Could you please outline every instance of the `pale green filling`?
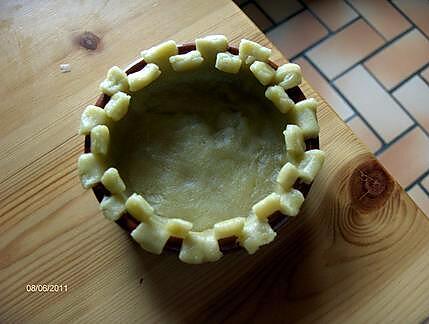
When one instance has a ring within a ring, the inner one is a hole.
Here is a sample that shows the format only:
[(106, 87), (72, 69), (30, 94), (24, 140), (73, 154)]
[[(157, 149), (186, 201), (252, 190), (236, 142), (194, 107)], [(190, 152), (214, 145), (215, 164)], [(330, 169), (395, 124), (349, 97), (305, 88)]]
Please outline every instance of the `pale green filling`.
[(203, 230), (211, 227), (217, 222), (239, 216), (248, 216), (252, 205), (273, 191), (277, 172), (285, 162), (285, 150), (282, 132), (286, 126), (286, 118), (264, 96), (265, 88), (248, 72), (232, 75), (203, 67), (194, 72), (179, 73), (171, 72), (165, 73), (150, 86), (132, 95), (129, 112), (126, 117), (111, 127), (111, 163), (118, 168), (120, 174), (126, 184), (128, 194), (135, 192), (143, 195), (159, 215), (185, 219), (194, 223), (194, 230)]

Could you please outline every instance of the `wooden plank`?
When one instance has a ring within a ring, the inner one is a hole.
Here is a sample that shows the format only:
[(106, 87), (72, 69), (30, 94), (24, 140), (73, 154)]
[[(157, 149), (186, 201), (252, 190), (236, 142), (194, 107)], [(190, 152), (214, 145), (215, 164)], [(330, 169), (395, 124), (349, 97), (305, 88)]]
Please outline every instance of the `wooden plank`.
[[(95, 101), (98, 84), (111, 64), (126, 66), (143, 49), (167, 39), (185, 42), (206, 34), (223, 33), (236, 45), (243, 36), (270, 46), (261, 32), (230, 1), (165, 1), (77, 2), (71, 1), (23, 2), (6, 1), (0, 2), (0, 66), (2, 70), (0, 139), (0, 322), (100, 321), (104, 320), (172, 323), (195, 320), (199, 322), (311, 322), (315, 321), (332, 322), (418, 322), (429, 315), (429, 222), (405, 193), (378, 164), (368, 150), (305, 81), (302, 87), (304, 94), (320, 99), (321, 146), (327, 153), (326, 164), (314, 184), (300, 216), (283, 229), (276, 242), (251, 257), (242, 252), (226, 256), (216, 263), (194, 266), (182, 264), (175, 255), (154, 256), (142, 251), (118, 227), (101, 216), (93, 194), (80, 188), (75, 162), (83, 147), (83, 138), (76, 135), (80, 114), (86, 105)], [(69, 291), (60, 293), (26, 293), (26, 284), (67, 284)], [(72, 72), (63, 74), (58, 71), (61, 63), (70, 63)], [(275, 50), (274, 61), (282, 64), (286, 60)], [(92, 37), (78, 38), (88, 31), (101, 40)], [(94, 50), (84, 49), (78, 42), (83, 43)]]

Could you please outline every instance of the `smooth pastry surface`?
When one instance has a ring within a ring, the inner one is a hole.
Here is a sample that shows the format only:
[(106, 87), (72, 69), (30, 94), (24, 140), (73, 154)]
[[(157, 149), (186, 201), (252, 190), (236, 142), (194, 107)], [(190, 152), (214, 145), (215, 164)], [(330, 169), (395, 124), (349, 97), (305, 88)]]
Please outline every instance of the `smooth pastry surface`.
[(245, 217), (253, 205), (273, 190), (276, 174), (285, 161), (285, 150), (282, 132), (287, 122), (286, 116), (277, 111), (264, 96), (265, 88), (245, 72), (231, 80), (230, 75), (203, 67), (196, 73), (181, 74), (180, 78), (168, 76), (132, 97), (127, 117), (110, 127), (112, 162), (118, 169), (126, 184), (128, 193), (141, 192), (159, 214), (166, 217), (179, 217), (194, 223), (194, 230), (204, 230), (212, 227), (215, 223), (234, 217)]

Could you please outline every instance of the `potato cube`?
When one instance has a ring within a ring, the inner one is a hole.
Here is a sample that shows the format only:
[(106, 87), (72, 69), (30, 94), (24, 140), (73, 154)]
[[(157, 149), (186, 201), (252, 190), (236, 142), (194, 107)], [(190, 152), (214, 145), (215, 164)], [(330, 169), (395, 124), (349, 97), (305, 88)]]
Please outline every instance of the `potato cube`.
[(251, 71), (262, 85), (267, 85), (271, 83), (274, 77), (275, 71), (273, 68), (266, 63), (258, 61), (255, 61), (255, 62), (251, 64), (250, 69)]
[(105, 165), (101, 158), (97, 155), (92, 153), (85, 153), (80, 156), (78, 160), (78, 172), (83, 188), (87, 189), (93, 186), (98, 183), (101, 179), (105, 169)]
[(266, 219), (271, 215), (280, 209), (280, 198), (279, 194), (275, 193), (272, 193), (266, 197), (254, 205), (253, 204), (252, 210), (259, 219)]
[(301, 206), (304, 201), (304, 197), (301, 192), (295, 189), (291, 189), (291, 190), (285, 193), (280, 196), (280, 210), (284, 215), (291, 216), (296, 216), (299, 212)]
[(150, 219), (155, 216), (153, 207), (144, 199), (141, 195), (134, 193), (127, 199), (126, 204), (126, 210), (136, 219), (142, 222), (149, 222)]
[(172, 56), (168, 59), (174, 71), (179, 72), (188, 71), (196, 68), (200, 66), (204, 60), (199, 51), (194, 50), (184, 54)]
[(294, 87), (299, 85), (301, 83), (302, 79), (302, 75), (300, 66), (296, 64), (292, 63), (286, 63), (278, 68), (276, 71), (275, 76), (275, 81), (282, 87), (286, 90)]
[(149, 63), (141, 70), (137, 72), (133, 73), (128, 76), (129, 87), (130, 91), (134, 92), (142, 89), (150, 84), (160, 76), (161, 72), (156, 64), (150, 63)]
[(151, 48), (147, 50), (142, 51), (141, 54), (142, 58), (144, 59), (146, 63), (154, 63), (160, 66), (167, 65), (169, 57), (173, 56), (178, 54), (178, 49), (176, 43), (172, 40), (170, 40), (165, 42)]
[(242, 229), (244, 225), (245, 219), (244, 217), (236, 217), (220, 222), (216, 223), (214, 226), (214, 231), (216, 239), (221, 239), (234, 236), (239, 237), (241, 236)]
[(192, 229), (193, 225), (191, 222), (183, 220), (183, 219), (170, 218), (169, 220), (168, 218), (166, 225), (166, 230), (170, 233), (170, 237), (171, 236), (182, 238), (185, 238), (188, 234), (191, 229)]
[(131, 237), (144, 249), (149, 252), (156, 254), (161, 254), (167, 241), (171, 235), (165, 230), (165, 224), (157, 220), (156, 218), (152, 218), (150, 222), (140, 223), (131, 233)]
[(109, 190), (112, 194), (124, 192), (126, 188), (125, 184), (121, 178), (117, 169), (112, 167), (107, 170), (104, 173), (101, 179), (101, 182), (107, 190)]
[(258, 250), (260, 246), (267, 244), (273, 241), (277, 234), (271, 227), (266, 220), (262, 220), (256, 217), (253, 213), (246, 218), (244, 226), (243, 225), (242, 235), (239, 240), (241, 246), (245, 248), (249, 254), (254, 254)]
[(228, 73), (234, 74), (238, 73), (241, 67), (242, 62), (239, 56), (231, 54), (231, 53), (226, 52), (224, 53), (218, 53), (216, 57), (216, 59), (215, 68), (221, 71)]
[(206, 60), (210, 62), (215, 60), (217, 53), (224, 52), (228, 49), (228, 41), (225, 35), (210, 35), (203, 38), (199, 38), (195, 40), (196, 46), (196, 50), (200, 52), (202, 57)]
[(222, 253), (221, 253), (217, 239), (215, 238), (214, 231), (212, 229), (201, 232), (189, 232), (188, 236), (184, 238), (179, 255), (179, 259), (185, 263), (194, 264), (198, 264), (206, 262), (211, 262), (216, 261), (222, 257)]
[(298, 168), (293, 165), (292, 163), (288, 162), (281, 168), (281, 169), (277, 177), (277, 182), (281, 185), (284, 190), (288, 190), (291, 189), (298, 178), (300, 174)]
[(129, 104), (130, 100), (130, 96), (123, 92), (119, 91), (112, 96), (106, 105), (104, 109), (105, 110), (108, 117), (115, 121), (118, 121), (124, 117), (128, 111)]
[(86, 107), (81, 116), (81, 121), (80, 125), (79, 134), (84, 135), (88, 135), (93, 127), (100, 125), (106, 124), (108, 120), (108, 118), (105, 111), (101, 108), (93, 105), (90, 105)]
[(244, 39), (241, 39), (239, 46), (239, 55), (242, 61), (243, 61), (247, 64), (251, 64), (257, 60), (263, 62), (267, 62), (271, 54), (271, 49), (265, 47), (255, 42)]
[(125, 211), (125, 200), (123, 196), (114, 194), (115, 195), (108, 196), (104, 196), (104, 197), (99, 206), (100, 209), (105, 217), (110, 220), (115, 221), (119, 219)]
[(90, 143), (91, 143), (90, 148), (91, 152), (99, 154), (106, 155), (109, 147), (110, 136), (108, 127), (104, 125), (98, 125), (93, 128), (92, 129), (90, 135), (91, 140)]
[(287, 113), (295, 105), (292, 99), (289, 98), (289, 97), (283, 88), (277, 85), (273, 86), (269, 86), (265, 92), (265, 97), (271, 101), (272, 101), (276, 108), (282, 113)]
[(119, 91), (128, 91), (128, 78), (125, 72), (118, 67), (114, 66), (108, 71), (106, 79), (100, 84), (100, 90), (104, 93), (110, 96), (114, 94)]
[(317, 106), (317, 102), (314, 98), (310, 98), (296, 103), (294, 109), (289, 110), (288, 117), (290, 122), (297, 125), (302, 129), (303, 133), (304, 139), (317, 137), (319, 133), (319, 126), (317, 120), (316, 112)]
[(300, 163), (298, 167), (300, 174), (300, 178), (306, 183), (311, 183), (323, 165), (325, 158), (325, 153), (320, 150), (312, 150), (304, 152), (304, 157)]
[(287, 126), (285, 131), (283, 132), (285, 140), (286, 148), (287, 152), (293, 155), (298, 156), (302, 155), (305, 151), (306, 147), (304, 139), (304, 135), (302, 129), (298, 126), (291, 124)]

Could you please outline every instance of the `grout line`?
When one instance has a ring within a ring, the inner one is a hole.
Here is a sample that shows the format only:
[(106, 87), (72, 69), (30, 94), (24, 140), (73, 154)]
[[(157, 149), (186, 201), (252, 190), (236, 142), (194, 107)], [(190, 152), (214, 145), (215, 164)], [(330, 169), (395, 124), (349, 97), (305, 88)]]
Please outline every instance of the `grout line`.
[(279, 26), (289, 20), (300, 14), (306, 10), (305, 8), (302, 8), (297, 11), (293, 13), (288, 16), (287, 16), (274, 25), (268, 28), (267, 27), (266, 33), (273, 30), (275, 28)]
[(350, 67), (345, 70), (332, 78), (333, 79), (330, 80), (335, 81), (360, 64), (364, 65), (363, 62), (370, 59), (386, 48), (391, 45), (400, 38), (409, 32), (413, 31), (413, 27), (410, 27), (410, 28), (404, 31), (393, 38), (392, 39), (381, 46), (377, 48), (355, 63)]
[(426, 188), (422, 185), (421, 180), (418, 184), (422, 190), (426, 193), (427, 196), (429, 196), (429, 191), (427, 190), (426, 189)]
[(412, 125), (411, 125), (403, 131), (401, 132), (389, 142), (384, 145), (374, 153), (377, 157), (388, 149), (409, 133), (416, 128), (418, 128), (418, 125), (414, 124)]
[(349, 5), (357, 14), (361, 16), (361, 17), (370, 27), (375, 32), (386, 42), (390, 41), (385, 37), (385, 36), (381, 34), (381, 32), (377, 30), (373, 24), (366, 19), (366, 17), (361, 14), (355, 7), (355, 6), (350, 3), (349, 0), (345, 0), (345, 3)]
[(267, 13), (256, 1), (251, 1), (251, 3), (253, 3), (262, 13), (271, 23), (273, 25), (267, 28), (265, 29), (267, 29), (275, 25), (275, 22)]
[(404, 18), (415, 28), (420, 31), (423, 36), (428, 40), (429, 40), (429, 38), (422, 29), (415, 24), (413, 20), (406, 15), (393, 1), (389, 0), (388, 1), (402, 16)]
[(333, 30), (331, 30), (327, 24), (321, 19), (320, 20), (319, 16), (315, 14), (313, 10), (303, 1), (302, 0), (298, 0), (299, 3), (305, 8), (306, 8), (311, 15), (326, 29), (327, 29), (329, 35), (331, 35), (333, 34)]
[(395, 86), (390, 89), (389, 92), (390, 93), (392, 94), (394, 92), (403, 85), (411, 79), (416, 76), (419, 76), (420, 73), (428, 67), (429, 67), (429, 62), (414, 72), (412, 74), (401, 81)]
[(300, 52), (295, 55), (288, 60), (290, 61), (295, 60), (299, 58), (299, 56), (303, 56), (307, 51), (312, 49), (317, 46), (324, 41), (331, 37), (333, 35), (328, 34), (324, 36), (314, 43), (308, 47), (304, 49)]
[[(291, 58), (289, 59), (292, 60), (296, 59), (300, 56), (306, 54), (304, 53), (311, 50), (330, 37), (334, 35), (329, 33), (328, 34), (324, 36), (320, 39), (314, 43), (310, 46), (306, 48)], [(336, 33), (340, 32), (355, 22), (361, 18), (359, 17), (357, 17), (352, 20), (338, 29)]]
[[(412, 182), (407, 186), (403, 189), (407, 191), (410, 190), (414, 185), (418, 184), (417, 185), (428, 175), (429, 175), (429, 168), (428, 170), (424, 172)], [(424, 188), (424, 192), (429, 193), (425, 190)], [(422, 185), (421, 187), (423, 187)]]
[(334, 82), (336, 81), (355, 68), (360, 65), (364, 65), (362, 64), (365, 59), (366, 58), (364, 58), (355, 63), (339, 74), (331, 79), (330, 78), (330, 82)]
[(425, 80), (427, 79), (425, 78), (421, 75), (421, 73), (418, 75), (423, 82), (425, 82), (429, 87), (429, 80)]
[(355, 116), (357, 116), (361, 118), (361, 119), (367, 127), (371, 130), (382, 145), (382, 147), (386, 145), (386, 143), (384, 140), (378, 133), (369, 123), (366, 119), (360, 112), (349, 100), (338, 88), (334, 83), (329, 81), (329, 80), (324, 73), (320, 70), (318, 66), (308, 59), (308, 57), (304, 54), (303, 56), (309, 63), (331, 86), (337, 93), (350, 107), (354, 112)]
[(415, 118), (399, 101), (396, 97), (389, 93), (389, 92), (385, 87), (372, 73), (366, 66), (362, 64), (362, 66), (370, 75), (389, 95), (402, 109), (415, 124), (419, 126), (426, 135), (427, 136), (429, 137), (429, 133), (428, 132)]

